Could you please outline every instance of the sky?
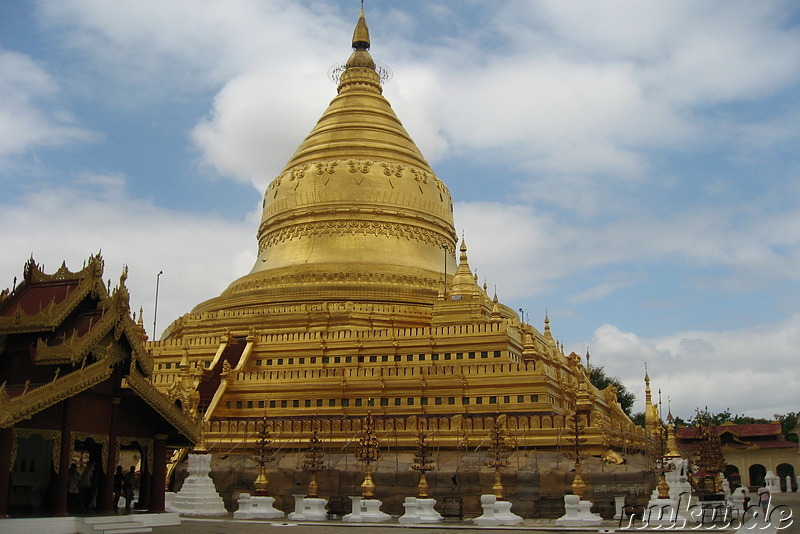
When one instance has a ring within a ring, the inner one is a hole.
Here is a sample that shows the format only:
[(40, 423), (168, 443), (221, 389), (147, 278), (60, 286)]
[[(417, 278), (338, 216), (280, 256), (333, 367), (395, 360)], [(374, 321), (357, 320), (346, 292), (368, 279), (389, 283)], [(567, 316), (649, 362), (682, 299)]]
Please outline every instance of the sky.
[[(634, 411), (643, 411), (645, 362), (654, 388), (676, 416), (691, 417), (697, 408), (766, 417), (799, 410), (800, 284), (800, 5), (790, 0), (704, 2), (527, 0), (481, 1), (366, 0), (373, 57), (395, 74), (383, 90), (398, 116), (454, 199), (456, 231), (465, 236), (471, 265), (503, 303), (525, 312), (525, 320), (542, 330), (545, 313), (567, 352), (587, 353), (638, 396)], [(357, 0), (38, 0), (4, 0), (0, 6), (0, 285), (11, 288), (31, 255), (51, 273), (63, 262), (77, 271), (89, 255), (101, 251), (113, 286), (127, 264), (132, 308), (141, 309), (150, 336), (248, 272), (255, 261), (261, 196), (336, 94), (327, 70), (346, 59), (360, 4)]]

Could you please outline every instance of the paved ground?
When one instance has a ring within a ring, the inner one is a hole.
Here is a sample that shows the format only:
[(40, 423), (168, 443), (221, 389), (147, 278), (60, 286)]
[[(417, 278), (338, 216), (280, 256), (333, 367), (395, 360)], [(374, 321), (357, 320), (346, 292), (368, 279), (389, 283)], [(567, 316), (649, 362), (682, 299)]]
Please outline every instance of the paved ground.
[[(212, 520), (184, 519), (180, 526), (154, 528), (155, 534), (332, 534), (400, 534), (404, 532), (411, 534), (433, 531), (437, 534), (466, 534), (470, 532), (485, 532), (487, 528), (475, 527), (469, 521), (431, 526), (412, 526), (400, 525), (394, 520), (387, 524), (375, 525), (352, 524), (335, 521), (316, 523), (297, 523), (288, 521), (235, 521), (231, 518)], [(772, 502), (782, 510), (786, 519), (782, 524), (786, 527), (776, 532), (782, 534), (800, 534), (800, 493), (775, 495)], [(553, 521), (541, 520), (525, 520), (520, 527), (501, 527), (497, 529), (507, 532), (522, 532), (556, 530), (569, 533), (570, 529), (557, 529)], [(602, 532), (606, 529), (621, 531), (617, 522), (607, 521), (599, 528), (586, 529), (581, 532)], [(771, 531), (753, 528), (753, 534), (767, 534)], [(347, 533), (346, 529), (353, 529), (356, 533)], [(718, 532), (719, 528), (711, 530)]]

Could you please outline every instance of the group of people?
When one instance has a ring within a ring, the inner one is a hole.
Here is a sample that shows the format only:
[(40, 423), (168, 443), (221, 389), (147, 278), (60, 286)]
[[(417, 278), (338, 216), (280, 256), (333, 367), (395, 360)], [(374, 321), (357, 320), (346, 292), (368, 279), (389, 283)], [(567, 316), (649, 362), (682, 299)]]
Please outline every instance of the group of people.
[(75, 511), (90, 512), (96, 509), (98, 489), (98, 475), (95, 462), (89, 462), (81, 473), (78, 469), (77, 464), (71, 463), (69, 470), (68, 497), (68, 505), (71, 510)]
[(123, 473), (123, 467), (119, 464), (114, 475), (114, 497), (113, 506), (114, 510), (118, 509), (120, 497), (124, 496), (125, 500), (125, 506), (126, 510), (130, 510), (132, 504), (135, 486), (135, 466), (130, 466), (129, 472)]
[[(68, 508), (74, 512), (90, 512), (96, 509), (98, 489), (98, 475), (95, 462), (89, 462), (83, 472), (79, 471), (77, 464), (71, 463), (69, 470), (68, 495)], [(118, 465), (114, 474), (113, 485), (114, 494), (113, 499), (113, 509), (118, 510), (120, 498), (125, 497), (125, 510), (131, 510), (136, 482), (135, 466), (131, 466), (128, 472), (123, 472), (123, 467)]]

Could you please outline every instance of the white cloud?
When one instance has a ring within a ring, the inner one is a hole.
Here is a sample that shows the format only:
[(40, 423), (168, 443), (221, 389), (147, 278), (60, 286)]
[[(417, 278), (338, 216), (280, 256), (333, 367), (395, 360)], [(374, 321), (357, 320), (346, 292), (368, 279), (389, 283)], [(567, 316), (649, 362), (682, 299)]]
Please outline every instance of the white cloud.
[[(644, 178), (650, 166), (647, 148), (719, 142), (734, 125), (703, 116), (706, 107), (771, 94), (791, 86), (800, 76), (800, 41), (795, 30), (784, 27), (780, 5), (755, 6), (746, 2), (727, 3), (724, 9), (683, 1), (668, 4), (616, 1), (597, 6), (568, 2), (513, 2), (486, 13), (493, 17), (466, 34), (487, 41), (485, 46), (450, 37), (433, 46), (422, 47), (396, 32), (386, 35), (399, 75), (386, 89), (424, 154), (433, 162), (455, 154), (504, 159), (522, 171), (519, 181), (531, 173), (601, 176), (605, 179)], [(282, 167), (289, 142), (308, 132), (299, 126), (318, 118), (321, 108), (307, 109), (304, 102), (324, 103), (335, 94), (320, 78), (330, 64), (345, 59), (353, 15), (339, 12), (336, 4), (316, 3), (312, 6), (290, 2), (179, 0), (166, 4), (153, 0), (124, 4), (87, 0), (45, 1), (41, 10), (50, 27), (63, 31), (65, 42), (136, 90), (185, 91), (196, 84), (211, 88), (223, 86), (207, 118), (200, 121), (193, 137), (203, 152), (203, 161), (227, 176), (247, 182)]]
[(644, 366), (646, 361), (654, 395), (661, 389), (664, 404), (671, 398), (673, 414), (688, 418), (693, 415), (695, 408), (704, 408), (707, 404), (712, 413), (730, 408), (732, 413), (771, 418), (774, 414), (797, 411), (797, 395), (792, 393), (792, 386), (800, 382), (800, 372), (796, 364), (796, 348), (800, 342), (800, 313), (776, 323), (755, 325), (740, 330), (722, 331), (687, 331), (664, 337), (642, 338), (631, 332), (623, 332), (613, 325), (606, 324), (599, 327), (589, 343), (576, 344), (578, 352), (589, 346), (593, 364), (604, 366), (607, 373), (618, 377), (637, 397), (636, 411), (644, 411)]
[(253, 70), (259, 71), (300, 59), (292, 65), (295, 73), (304, 68), (304, 58), (329, 54), (329, 47), (323, 45), (335, 34), (346, 44), (348, 27), (335, 18), (336, 5), (321, 3), (309, 5), (283, 0), (260, 2), (249, 0), (175, 0), (168, 2), (145, 0), (134, 2), (109, 2), (101, 0), (47, 0), (40, 3), (41, 16), (48, 28), (57, 31), (65, 46), (84, 54), (104, 76), (110, 76), (124, 83), (120, 87), (127, 98), (144, 90), (148, 93), (158, 95), (176, 91), (189, 91), (196, 85), (207, 87), (219, 86), (237, 75)]
[(617, 0), (590, 5), (574, 0), (534, 2), (525, 10), (516, 5), (510, 6), (504, 16), (529, 14), (528, 27), (534, 22), (543, 23), (552, 32), (551, 43), (568, 54), (601, 62), (620, 57), (632, 58), (640, 66), (648, 90), (682, 103), (715, 102), (741, 98), (748, 99), (775, 91), (796, 81), (799, 73), (800, 47), (797, 28), (786, 24), (787, 13), (796, 7), (790, 2), (755, 3), (743, 1), (726, 2), (724, 7), (685, 0), (666, 3)]
[(481, 285), (485, 279), (491, 290), (496, 284), (500, 300), (504, 300), (504, 296), (514, 295), (518, 298), (525, 298), (541, 292), (551, 280), (564, 274), (566, 255), (562, 252), (569, 244), (568, 240), (556, 241), (566, 237), (562, 232), (558, 237), (552, 234), (558, 231), (553, 219), (524, 205), (507, 205), (497, 202), (458, 203), (454, 205), (454, 215), (458, 231), (464, 230), (471, 269), (478, 271)]
[(426, 65), (414, 62), (393, 65), (394, 79), (384, 86), (384, 94), (412, 139), (429, 162), (434, 163), (449, 153), (451, 147), (443, 129), (441, 109), (450, 97), (446, 92), (445, 87), (440, 79), (440, 73)]
[(91, 139), (93, 134), (77, 126), (69, 113), (63, 110), (47, 111), (45, 104), (55, 97), (59, 90), (58, 86), (46, 70), (35, 62), (27, 55), (0, 49), (0, 92), (3, 96), (0, 100), (0, 166), (11, 164), (11, 158), (40, 147), (64, 145), (69, 143)]
[[(331, 85), (321, 76), (307, 78), (304, 83), (298, 83), (298, 90), (287, 91), (284, 85), (275, 82), (286, 77), (273, 71), (258, 71), (239, 76), (230, 81), (215, 98), (211, 115), (197, 124), (192, 133), (193, 140), (202, 151), (204, 163), (222, 174), (239, 180), (253, 183), (259, 191), (264, 191), (268, 182), (275, 178), (324, 110), (324, 102), (332, 97), (335, 92), (326, 94), (325, 89), (331, 90)], [(318, 74), (325, 71), (325, 67), (318, 63)]]
[[(496, 284), (499, 298), (506, 303), (537, 300), (539, 309), (561, 305), (561, 317), (575, 315), (586, 303), (603, 301), (611, 312), (621, 291), (626, 289), (628, 295), (643, 294), (634, 303), (648, 299), (669, 300), (699, 289), (706, 295), (752, 292), (762, 287), (766, 290), (765, 298), (779, 298), (783, 291), (770, 289), (777, 283), (784, 286), (800, 280), (796, 266), (800, 260), (800, 209), (785, 212), (754, 209), (753, 214), (737, 218), (707, 210), (679, 210), (666, 219), (645, 212), (631, 213), (609, 222), (554, 217), (550, 212), (536, 210), (526, 205), (495, 202), (456, 202), (454, 215), (458, 232), (464, 230), (472, 269), (478, 271), (480, 284), (486, 279), (491, 293)], [(674, 269), (674, 280), (663, 273)]]
[(607, 297), (619, 290), (629, 287), (636, 282), (630, 279), (621, 279), (619, 280), (612, 280), (600, 281), (588, 289), (570, 296), (569, 301), (573, 303), (578, 304)]
[(105, 278), (116, 285), (124, 263), (129, 266), (128, 286), (131, 294), (131, 306), (136, 311), (143, 305), (145, 326), (151, 338), (156, 274), (162, 269), (158, 307), (158, 334), (173, 320), (187, 312), (199, 302), (217, 296), (228, 284), (249, 271), (255, 260), (256, 243), (253, 237), (255, 225), (252, 221), (238, 222), (165, 210), (128, 195), (124, 187), (124, 176), (85, 176), (71, 184), (27, 195), (12, 204), (2, 203), (0, 209), (4, 215), (4, 253), (0, 259), (0, 286), (11, 287), (14, 277), (21, 278), (23, 263), (31, 256), (49, 272), (54, 272), (64, 260), (72, 271), (79, 270), (89, 255), (101, 251), (105, 261)]

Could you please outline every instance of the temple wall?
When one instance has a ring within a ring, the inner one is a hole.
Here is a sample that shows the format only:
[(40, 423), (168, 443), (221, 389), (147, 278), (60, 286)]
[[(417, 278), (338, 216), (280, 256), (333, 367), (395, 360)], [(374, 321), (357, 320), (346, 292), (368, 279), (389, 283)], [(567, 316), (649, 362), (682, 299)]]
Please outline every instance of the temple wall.
[[(558, 517), (564, 513), (563, 499), (572, 481), (572, 462), (562, 454), (532, 451), (518, 451), (509, 458), (510, 465), (503, 473), (504, 496), (513, 503), (513, 510), (524, 517)], [(483, 465), (485, 454), (479, 452), (445, 451), (435, 456), (436, 470), (427, 473), (430, 495), (440, 503), (444, 497), (459, 497), (463, 499), (465, 517), (480, 516), (480, 494), (491, 493), (495, 474)], [(631, 455), (624, 465), (607, 465), (595, 457), (585, 460), (582, 476), (588, 487), (586, 496), (595, 503), (595, 510), (609, 519), (614, 513), (614, 495), (628, 494), (628, 504), (645, 504), (655, 482), (652, 474), (645, 471), (643, 457)], [(382, 511), (402, 516), (405, 496), (416, 496), (419, 474), (410, 469), (414, 454), (406, 451), (388, 451), (374, 466), (373, 479), (376, 485), (376, 497), (383, 501)], [(214, 454), (211, 476), (229, 511), (235, 511), (239, 493), (253, 491), (258, 469), (248, 454)], [(301, 469), (306, 452), (278, 452), (276, 462), (268, 464), (269, 491), (278, 509), (288, 512), (294, 509), (293, 494), (305, 494), (310, 475)], [(362, 466), (349, 454), (334, 453), (325, 455), (326, 469), (317, 474), (320, 497), (361, 495), (360, 485), (363, 480)], [(173, 489), (177, 491), (187, 476), (184, 464), (177, 469)]]

